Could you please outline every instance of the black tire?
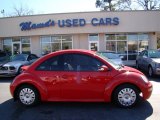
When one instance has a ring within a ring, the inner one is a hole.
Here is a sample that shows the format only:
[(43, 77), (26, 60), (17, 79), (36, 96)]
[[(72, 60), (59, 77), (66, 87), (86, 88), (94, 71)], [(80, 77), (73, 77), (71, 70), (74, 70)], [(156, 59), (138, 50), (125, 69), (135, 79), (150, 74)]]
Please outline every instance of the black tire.
[(21, 104), (25, 105), (26, 106), (32, 106), (37, 104), (40, 100), (39, 93), (33, 86), (29, 85), (24, 85), (20, 87), (17, 92), (17, 97)]
[(153, 74), (153, 69), (150, 65), (148, 68), (148, 73), (149, 77), (153, 77), (154, 73)]
[(22, 67), (21, 65), (18, 69), (17, 74), (18, 75), (22, 73), (22, 71), (21, 67)]
[(139, 69), (140, 69), (138, 63), (138, 61), (136, 61), (136, 68)]
[(116, 88), (113, 94), (113, 101), (117, 106), (125, 108), (130, 108), (136, 105), (138, 102), (140, 98), (139, 94), (139, 90), (134, 86), (129, 84), (125, 84), (123, 85), (122, 85)]

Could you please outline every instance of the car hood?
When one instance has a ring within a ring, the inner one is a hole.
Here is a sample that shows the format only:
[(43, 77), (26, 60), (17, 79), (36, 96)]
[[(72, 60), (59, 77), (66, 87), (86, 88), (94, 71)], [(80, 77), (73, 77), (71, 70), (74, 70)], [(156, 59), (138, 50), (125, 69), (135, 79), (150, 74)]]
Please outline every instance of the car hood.
[(121, 59), (109, 59), (111, 60), (115, 63), (121, 65), (123, 65), (123, 63)]
[(120, 70), (123, 72), (134, 72), (144, 75), (142, 72), (134, 68), (126, 66), (122, 67)]
[(27, 63), (26, 61), (11, 61), (13, 62), (9, 62), (3, 65), (4, 66), (13, 66), (17, 68), (18, 67)]
[(160, 58), (152, 58), (153, 61), (157, 63), (160, 63)]

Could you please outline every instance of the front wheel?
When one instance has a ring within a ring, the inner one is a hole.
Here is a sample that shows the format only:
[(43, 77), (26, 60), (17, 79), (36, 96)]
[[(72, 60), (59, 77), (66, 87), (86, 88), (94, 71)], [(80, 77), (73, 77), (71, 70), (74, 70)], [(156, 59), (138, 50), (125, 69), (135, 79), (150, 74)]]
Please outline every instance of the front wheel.
[(149, 66), (148, 71), (149, 76), (152, 77), (153, 75), (153, 70), (151, 66)]
[(114, 92), (113, 97), (114, 102), (113, 100), (114, 103), (115, 101), (115, 104), (119, 106), (124, 108), (128, 108), (132, 107), (138, 102), (139, 98), (139, 94), (138, 90), (135, 86), (127, 84), (119, 86)]
[(17, 96), (19, 100), (23, 105), (30, 106), (37, 104), (39, 101), (39, 94), (37, 90), (33, 87), (29, 85), (24, 85), (22, 86), (18, 89), (18, 91)]

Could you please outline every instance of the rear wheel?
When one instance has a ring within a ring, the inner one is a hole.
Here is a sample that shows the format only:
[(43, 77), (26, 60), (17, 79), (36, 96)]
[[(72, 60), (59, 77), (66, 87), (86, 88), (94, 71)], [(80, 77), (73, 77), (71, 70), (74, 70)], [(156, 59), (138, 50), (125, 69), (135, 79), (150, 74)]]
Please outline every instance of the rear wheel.
[(132, 107), (138, 102), (139, 98), (139, 94), (138, 90), (135, 86), (127, 84), (123, 85), (122, 85), (117, 88), (116, 89), (114, 92), (113, 99), (116, 105), (117, 105), (124, 108), (128, 108)]
[(37, 90), (32, 86), (28, 85), (24, 85), (22, 86), (18, 89), (17, 96), (19, 100), (23, 105), (30, 106), (37, 104), (39, 101), (39, 94)]

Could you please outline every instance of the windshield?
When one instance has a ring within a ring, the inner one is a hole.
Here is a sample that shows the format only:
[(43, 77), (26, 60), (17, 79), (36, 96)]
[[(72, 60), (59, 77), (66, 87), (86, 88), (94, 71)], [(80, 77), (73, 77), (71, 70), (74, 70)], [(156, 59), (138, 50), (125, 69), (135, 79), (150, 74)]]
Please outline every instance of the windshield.
[(11, 58), (11, 61), (25, 61), (27, 59), (27, 55), (23, 54), (19, 54), (14, 56)]
[(101, 54), (108, 58), (109, 59), (120, 59), (119, 55), (115, 53), (111, 53), (107, 52), (109, 53), (105, 52), (101, 52), (100, 54)]
[(109, 59), (105, 56), (104, 55), (97, 52), (96, 51), (96, 55), (100, 56), (102, 58), (106, 61), (112, 66), (116, 69), (121, 69), (119, 68), (123, 67), (115, 63), (111, 60)]
[(152, 58), (160, 58), (160, 51), (156, 50), (152, 50), (150, 51), (149, 52), (149, 57)]

